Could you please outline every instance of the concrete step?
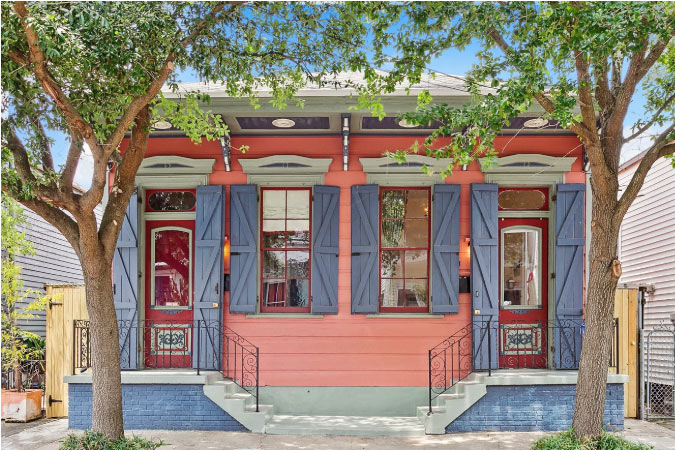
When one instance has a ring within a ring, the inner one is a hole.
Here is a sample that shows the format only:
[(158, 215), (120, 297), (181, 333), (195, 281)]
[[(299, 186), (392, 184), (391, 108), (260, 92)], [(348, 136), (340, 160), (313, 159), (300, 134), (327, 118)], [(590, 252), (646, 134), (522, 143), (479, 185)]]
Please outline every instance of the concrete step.
[(266, 434), (328, 435), (363, 436), (423, 436), (425, 432), (424, 427), (416, 417), (392, 417), (370, 416), (304, 416), (274, 415), (266, 424)]

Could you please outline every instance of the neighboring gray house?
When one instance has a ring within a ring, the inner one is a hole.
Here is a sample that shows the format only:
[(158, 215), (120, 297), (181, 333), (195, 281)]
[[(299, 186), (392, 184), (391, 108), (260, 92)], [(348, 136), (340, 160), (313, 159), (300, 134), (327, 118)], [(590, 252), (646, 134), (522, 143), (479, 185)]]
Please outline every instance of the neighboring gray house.
[[(83, 284), (80, 262), (70, 244), (60, 232), (37, 214), (27, 208), (23, 208), (26, 223), (23, 230), (27, 239), (32, 243), (35, 250), (35, 255), (17, 257), (16, 261), (21, 268), (21, 278), (25, 289), (37, 290), (43, 292), (45, 284)], [(44, 338), (46, 325), (46, 311), (35, 312), (36, 317), (21, 323), (21, 328), (34, 333)], [(102, 215), (103, 208), (100, 204), (96, 209), (96, 215), (99, 223)], [(28, 302), (18, 303), (19, 307), (24, 307)]]

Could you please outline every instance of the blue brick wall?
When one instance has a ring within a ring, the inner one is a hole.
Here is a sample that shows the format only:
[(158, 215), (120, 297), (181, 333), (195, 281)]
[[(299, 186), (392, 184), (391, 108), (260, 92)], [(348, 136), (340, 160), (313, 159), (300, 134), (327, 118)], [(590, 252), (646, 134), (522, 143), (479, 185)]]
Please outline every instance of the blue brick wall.
[[(571, 425), (573, 415), (576, 390), (576, 385), (528, 385), (524, 386), (488, 386), (486, 395), (445, 428), (447, 432), (498, 431), (560, 431), (568, 429)], [(622, 430), (624, 423), (624, 390), (622, 384), (609, 384), (607, 388), (604, 422), (607, 429), (614, 430)]]
[[(168, 385), (146, 384), (128, 384), (122, 386), (124, 425), (125, 429), (206, 430), (249, 431), (204, 395), (202, 385)], [(73, 429), (89, 429), (91, 425), (92, 393), (90, 384), (69, 384), (69, 427)]]

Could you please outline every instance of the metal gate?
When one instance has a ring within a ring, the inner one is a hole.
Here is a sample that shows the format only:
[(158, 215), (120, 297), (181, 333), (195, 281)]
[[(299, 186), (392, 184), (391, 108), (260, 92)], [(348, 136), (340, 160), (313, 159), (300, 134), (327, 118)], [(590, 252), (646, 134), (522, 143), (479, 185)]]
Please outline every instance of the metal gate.
[(664, 418), (675, 418), (675, 326), (663, 324), (651, 330), (640, 330), (642, 351), (641, 378), (644, 382), (641, 399), (644, 406), (642, 415), (644, 419)]

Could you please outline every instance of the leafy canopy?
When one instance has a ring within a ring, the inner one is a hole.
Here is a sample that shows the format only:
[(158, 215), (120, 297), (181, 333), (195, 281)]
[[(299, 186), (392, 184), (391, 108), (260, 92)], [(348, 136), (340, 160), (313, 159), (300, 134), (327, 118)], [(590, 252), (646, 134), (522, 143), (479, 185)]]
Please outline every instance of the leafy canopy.
[[(26, 17), (22, 19), (11, 2), (2, 2), (2, 57), (3, 123), (3, 185), (19, 198), (30, 198), (36, 194), (34, 186), (58, 183), (64, 168), (48, 166), (49, 139), (42, 129), (62, 131), (80, 147), (86, 142), (97, 158), (96, 146), (101, 145), (104, 158), (131, 128), (134, 116), (127, 114), (139, 99), (150, 103), (154, 120), (168, 120), (197, 143), (201, 138), (214, 139), (228, 133), (222, 119), (203, 106), (209, 102), (208, 95), (199, 91), (181, 92), (182, 102), (168, 101), (153, 84), (166, 78), (166, 86), (177, 92), (178, 71), (190, 71), (206, 81), (223, 85), (228, 95), (249, 97), (254, 106), (260, 105), (256, 92), (263, 84), (270, 93), (270, 103), (282, 109), (298, 89), (310, 80), (321, 82), (324, 75), (340, 71), (343, 63), (361, 43), (364, 27), (346, 8), (311, 3), (137, 2), (32, 2), (25, 5)], [(4, 166), (13, 156), (6, 146), (14, 129), (23, 139), (33, 168), (41, 167), (37, 182), (21, 179), (13, 168)], [(44, 55), (44, 66), (30, 59), (28, 25)], [(60, 89), (76, 111), (69, 111), (53, 94)], [(46, 83), (39, 75), (42, 68), (52, 83)], [(109, 158), (116, 161), (120, 158), (114, 151)]]
[[(478, 61), (466, 77), (466, 90), (474, 97), (471, 103), (459, 108), (433, 102), (428, 93), (419, 94), (417, 110), (403, 115), (406, 121), (420, 125), (439, 120), (442, 125), (424, 142), (428, 156), (453, 158), (445, 174), (449, 174), (454, 165), (467, 163), (479, 155), (494, 157), (493, 140), (508, 120), (530, 109), (540, 111), (543, 118), (556, 120), (584, 137), (578, 126), (583, 122), (581, 108), (587, 100), (598, 117), (601, 130), (614, 115), (625, 115), (622, 102), (629, 102), (634, 92), (627, 81), (634, 76), (643, 76), (636, 64), (636, 56), (648, 60), (652, 49), (667, 47), (642, 84), (647, 99), (642, 118), (633, 125), (636, 132), (652, 125), (669, 128), (665, 141), (675, 138), (672, 128), (675, 115), (675, 47), (671, 39), (675, 31), (675, 5), (667, 2), (536, 2), (415, 2), (403, 4), (369, 3), (352, 5), (367, 17), (373, 32), (371, 69), (366, 71), (367, 86), (361, 88), (360, 105), (383, 115), (377, 94), (392, 92), (398, 83), (418, 83), (430, 61), (450, 48), (465, 49), (471, 42), (479, 42)], [(433, 145), (440, 136), (454, 136), (450, 144), (439, 147)], [(391, 66), (391, 71), (383, 76), (373, 68)], [(593, 94), (591, 100), (584, 98), (584, 86)], [(405, 151), (399, 151), (394, 156), (401, 160), (405, 158)], [(586, 67), (588, 75), (580, 76), (579, 67)], [(607, 155), (618, 161), (618, 154)]]

